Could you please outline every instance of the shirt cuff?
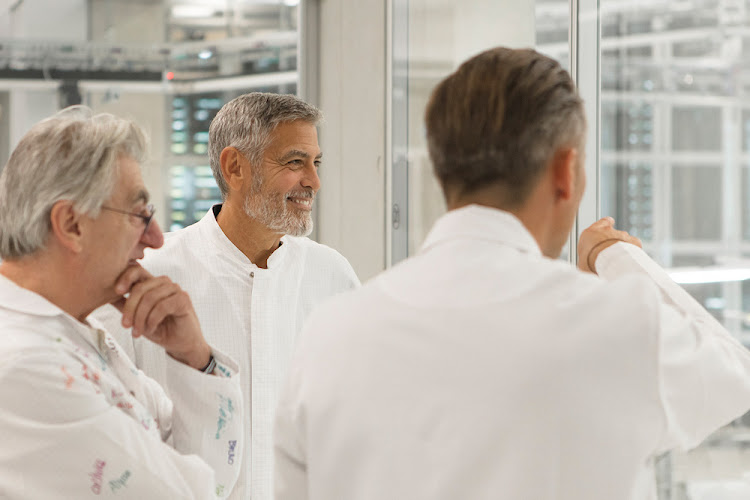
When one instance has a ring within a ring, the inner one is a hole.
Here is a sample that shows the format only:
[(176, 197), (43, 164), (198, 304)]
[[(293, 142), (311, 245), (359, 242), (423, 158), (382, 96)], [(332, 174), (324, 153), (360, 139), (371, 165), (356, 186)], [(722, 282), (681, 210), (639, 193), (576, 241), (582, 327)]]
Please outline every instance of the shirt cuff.
[(182, 453), (197, 454), (213, 468), (216, 474), (216, 494), (222, 498), (230, 493), (238, 477), (241, 460), (233, 458), (242, 456), (244, 447), (244, 434), (243, 405), (238, 364), (231, 358), (220, 351), (212, 347), (212, 353), (217, 363), (214, 375), (209, 375), (173, 359), (166, 354), (166, 384), (173, 403), (173, 417), (172, 436), (175, 449)]

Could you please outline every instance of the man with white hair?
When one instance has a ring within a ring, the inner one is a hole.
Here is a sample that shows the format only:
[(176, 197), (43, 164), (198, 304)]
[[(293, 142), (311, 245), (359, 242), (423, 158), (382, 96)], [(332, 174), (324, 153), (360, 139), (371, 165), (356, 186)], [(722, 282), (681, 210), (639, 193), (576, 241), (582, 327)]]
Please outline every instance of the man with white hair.
[[(306, 238), (313, 229), (312, 210), (315, 196), (320, 187), (318, 168), (322, 159), (316, 128), (322, 117), (318, 109), (294, 96), (263, 93), (248, 93), (225, 104), (211, 123), (209, 134), (210, 163), (224, 203), (216, 205), (196, 224), (167, 235), (164, 247), (147, 253), (142, 265), (153, 274), (166, 274), (190, 294), (207, 340), (239, 360), (246, 409), (246, 432), (251, 433), (251, 445), (246, 448), (243, 470), (231, 499), (271, 500), (272, 496), (272, 419), (278, 392), (302, 324), (315, 306), (332, 295), (359, 285), (358, 280), (348, 261), (336, 251)], [(141, 369), (160, 382), (165, 378), (165, 356), (163, 350), (139, 339), (132, 339), (129, 330), (117, 326), (119, 319), (111, 309), (100, 315)]]
[[(0, 358), (0, 497), (17, 499), (74, 498), (118, 494), (130, 498), (226, 498), (240, 473), (239, 460), (227, 462), (228, 449), (239, 455), (244, 447), (242, 419), (243, 408), (237, 363), (206, 343), (188, 295), (166, 277), (154, 277), (138, 264), (146, 248), (159, 248), (164, 241), (139, 170), (145, 158), (146, 137), (134, 123), (108, 114), (92, 115), (87, 108), (70, 108), (37, 124), (19, 141), (0, 177)], [(118, 315), (146, 342), (157, 344), (166, 352), (164, 384), (176, 396), (170, 401), (160, 385), (137, 369), (110, 335), (88, 314), (105, 303), (114, 303)]]

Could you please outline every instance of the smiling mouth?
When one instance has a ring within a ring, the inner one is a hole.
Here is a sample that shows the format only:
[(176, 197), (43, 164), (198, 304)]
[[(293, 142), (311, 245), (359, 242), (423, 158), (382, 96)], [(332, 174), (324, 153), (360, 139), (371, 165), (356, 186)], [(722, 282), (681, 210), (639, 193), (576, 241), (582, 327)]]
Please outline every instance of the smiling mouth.
[(287, 197), (287, 201), (300, 207), (307, 210), (311, 210), (313, 204), (314, 198)]

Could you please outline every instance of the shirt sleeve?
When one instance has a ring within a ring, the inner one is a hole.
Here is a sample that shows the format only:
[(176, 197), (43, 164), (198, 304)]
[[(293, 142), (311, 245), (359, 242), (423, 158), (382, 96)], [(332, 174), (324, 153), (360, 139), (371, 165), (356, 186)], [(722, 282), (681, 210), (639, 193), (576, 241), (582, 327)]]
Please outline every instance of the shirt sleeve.
[[(224, 497), (229, 491), (219, 491), (216, 479), (227, 472), (216, 473), (199, 455), (179, 453), (204, 453), (208, 460), (216, 462), (211, 453), (201, 448), (208, 439), (199, 437), (189, 444), (182, 436), (174, 448), (162, 442), (157, 432), (148, 432), (131, 416), (113, 404), (92, 384), (76, 382), (71, 375), (80, 369), (80, 361), (72, 356), (61, 356), (61, 350), (37, 349), (33, 352), (15, 353), (13, 358), (3, 360), (0, 370), (0, 427), (3, 431), (3, 445), (0, 449), (0, 496), (11, 498), (89, 498), (114, 495), (130, 498), (171, 498), (202, 499)], [(223, 404), (217, 400), (219, 395), (226, 396), (216, 376), (216, 390), (211, 397), (195, 398), (203, 407), (201, 422), (205, 425), (210, 419), (215, 426)], [(195, 431), (197, 424), (184, 424), (180, 421), (191, 414), (179, 409), (183, 402), (176, 402), (173, 432), (177, 435)], [(237, 436), (229, 425), (222, 437)], [(194, 390), (199, 391), (210, 387), (211, 382), (207, 382)], [(214, 438), (213, 449), (225, 448)], [(210, 378), (198, 371), (197, 376)], [(200, 434), (206, 434), (207, 429), (201, 429)], [(241, 414), (233, 417), (241, 420)]]
[(216, 488), (217, 496), (224, 497), (231, 492), (239, 476), (241, 459), (245, 443), (243, 437), (243, 405), (239, 379), (239, 368), (236, 362), (228, 356), (214, 348), (212, 354), (217, 362), (213, 375), (208, 375), (166, 356), (167, 387), (173, 403), (171, 436), (175, 449), (182, 453), (197, 454), (211, 465), (216, 474)]
[(663, 408), (665, 427), (657, 452), (675, 448), (689, 449), (697, 445), (711, 433), (750, 409), (750, 352), (740, 343), (692, 297), (669, 277), (667, 273), (636, 246), (625, 243), (617, 243), (601, 252), (595, 263), (598, 274), (605, 279), (613, 279), (626, 274), (638, 274), (646, 276), (655, 284), (661, 293), (662, 303), (657, 304), (659, 329), (657, 362), (658, 366), (660, 403)]

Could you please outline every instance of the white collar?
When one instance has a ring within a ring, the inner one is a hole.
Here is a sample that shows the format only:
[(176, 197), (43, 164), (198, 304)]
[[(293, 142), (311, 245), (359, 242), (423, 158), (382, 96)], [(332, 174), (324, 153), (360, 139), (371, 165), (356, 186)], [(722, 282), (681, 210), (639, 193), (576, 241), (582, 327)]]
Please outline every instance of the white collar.
[[(216, 216), (221, 211), (222, 204), (214, 204), (197, 224), (199, 230), (216, 245), (214, 255), (221, 259), (227, 259), (242, 267), (249, 267), (257, 268), (239, 248), (228, 238), (219, 225)], [(286, 235), (281, 238), (281, 245), (270, 256), (267, 263), (268, 269), (272, 269), (281, 266), (286, 255), (290, 243), (289, 236)]]
[(0, 309), (6, 309), (31, 316), (44, 317), (59, 317), (63, 321), (67, 323), (87, 342), (98, 351), (101, 352), (100, 341), (102, 326), (96, 319), (90, 316), (87, 319), (89, 325), (82, 323), (39, 294), (21, 286), (4, 276), (0, 275)]
[(541, 256), (541, 251), (536, 241), (519, 219), (509, 212), (481, 205), (472, 204), (461, 208), (450, 211), (437, 220), (427, 236), (420, 250), (423, 253), (438, 245), (453, 240), (460, 239), (481, 240), (511, 246), (523, 252)]
[(20, 312), (25, 314), (37, 316), (46, 316), (50, 317), (67, 314), (63, 310), (40, 295), (28, 289), (21, 287), (13, 281), (4, 276), (0, 275), (0, 307)]

